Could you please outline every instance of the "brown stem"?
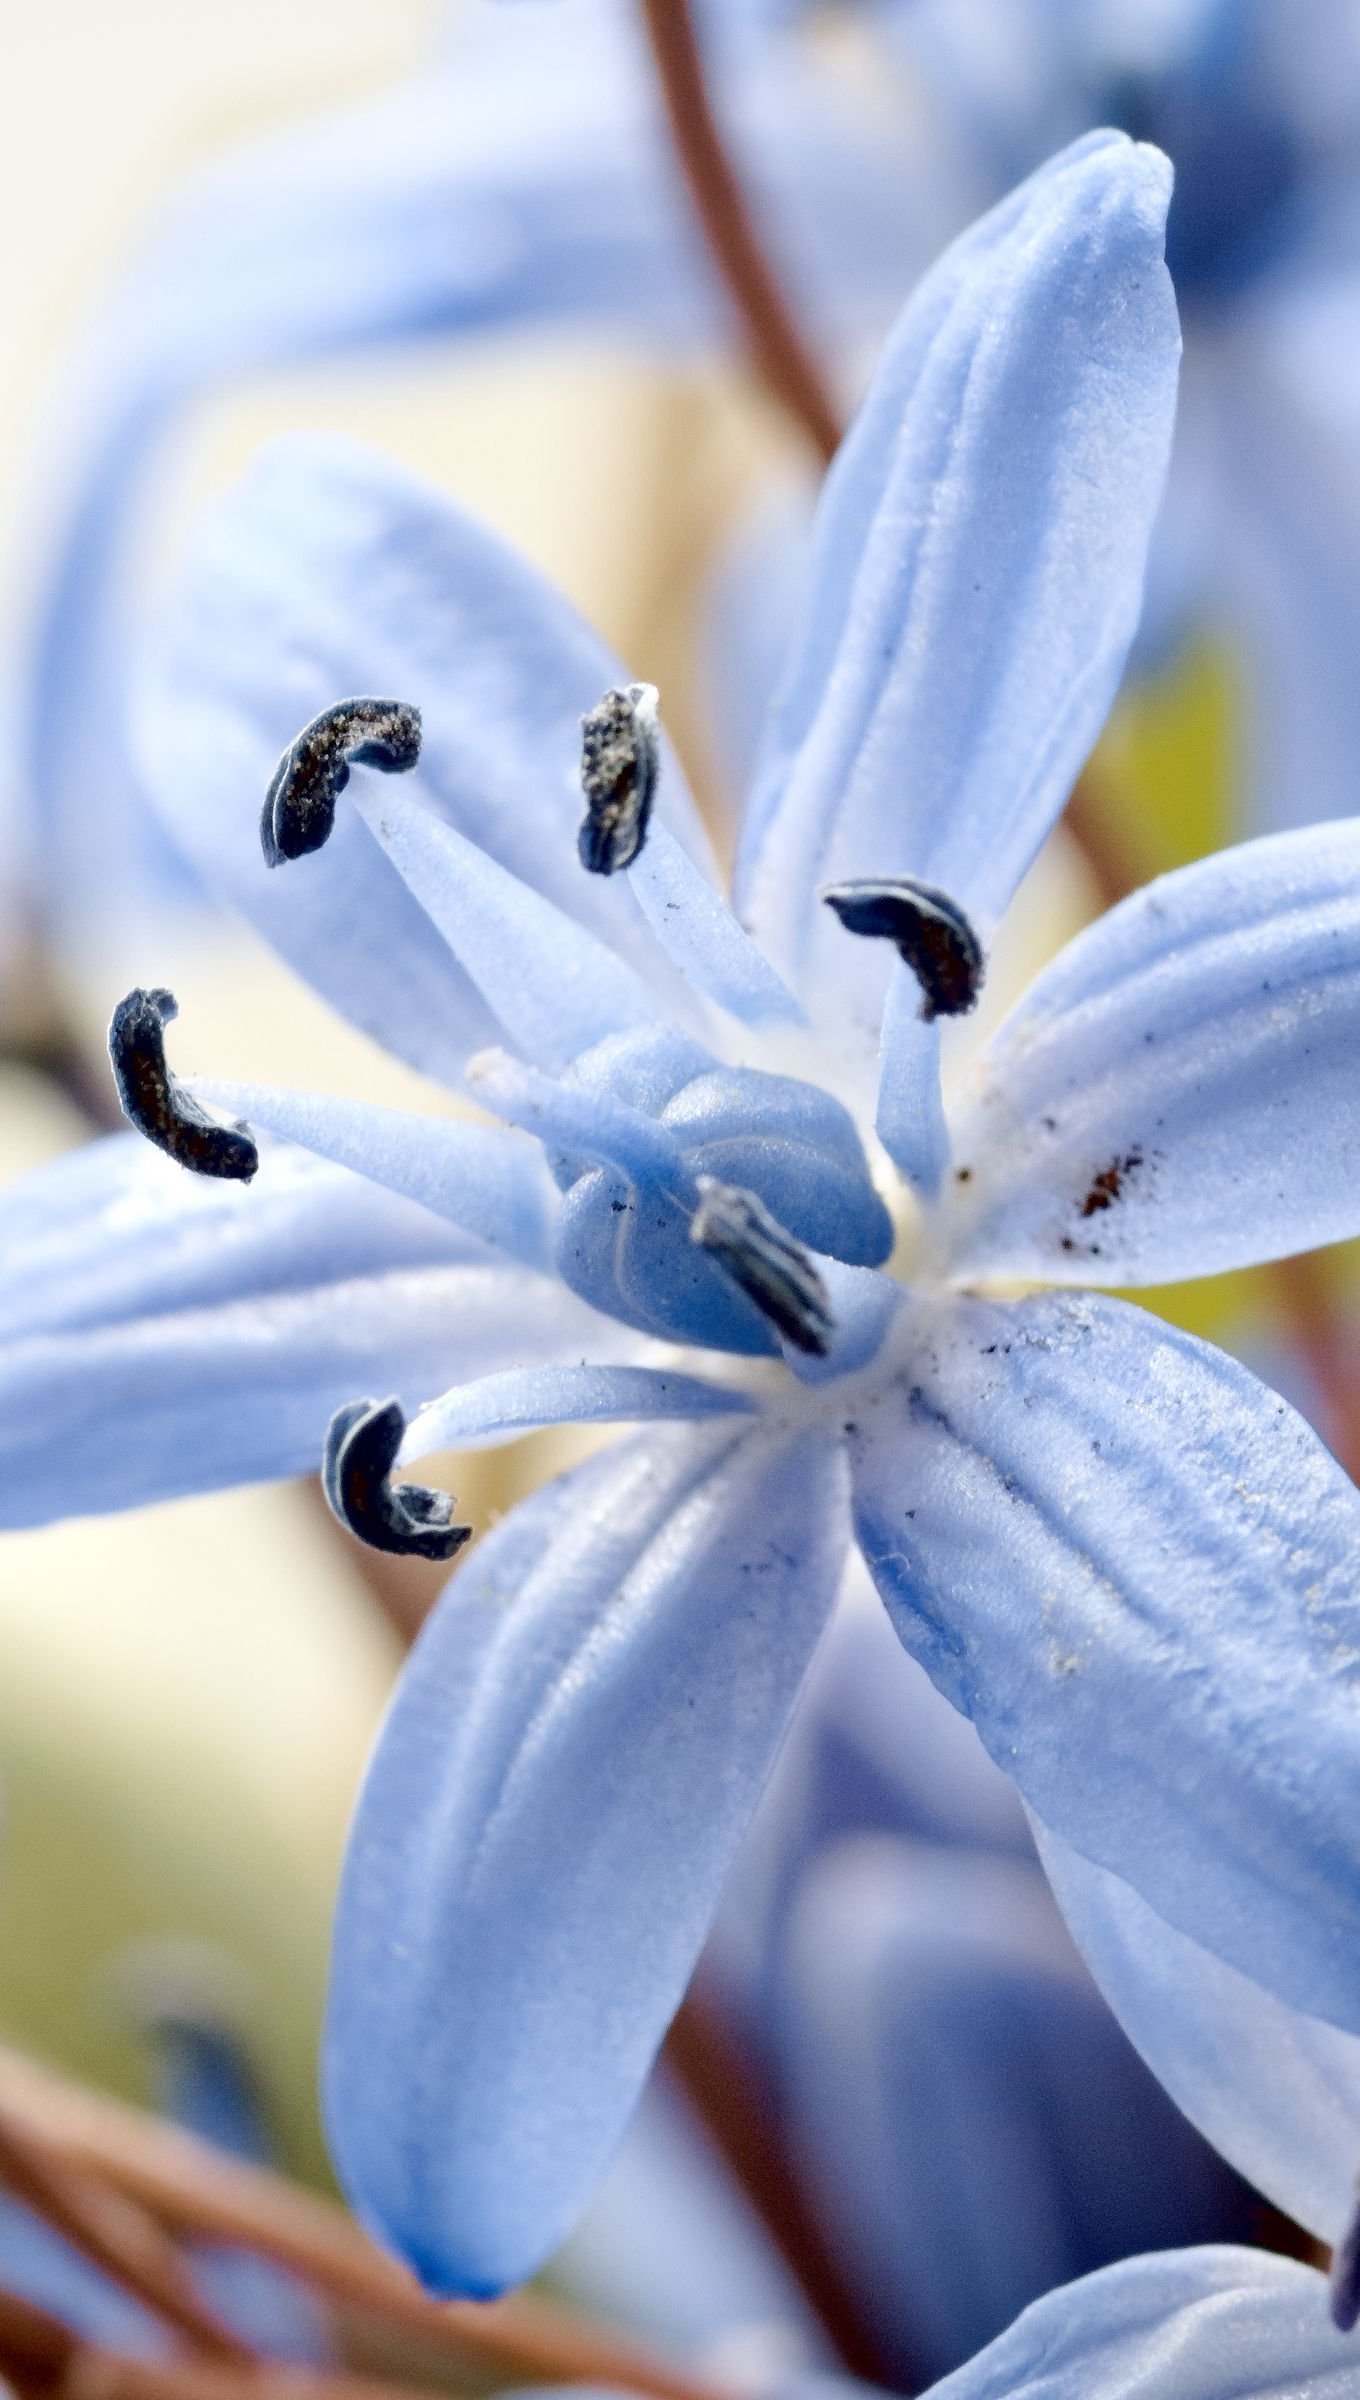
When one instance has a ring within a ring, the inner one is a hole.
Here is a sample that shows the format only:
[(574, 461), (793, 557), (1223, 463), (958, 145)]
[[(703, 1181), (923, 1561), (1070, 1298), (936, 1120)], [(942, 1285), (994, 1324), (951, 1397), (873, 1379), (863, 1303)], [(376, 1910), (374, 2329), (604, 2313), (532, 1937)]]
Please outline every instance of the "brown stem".
[(639, 0), (677, 155), (711, 253), (740, 319), (756, 366), (769, 389), (804, 430), (825, 465), (833, 457), (842, 435), (839, 414), (816, 360), (804, 342), (755, 229), (739, 179), (730, 161), (712, 107), (688, 0)]
[(133, 2202), (84, 2176), (47, 2143), (39, 2128), (27, 2125), (0, 2107), (0, 2181), (133, 2296), (206, 2353), (220, 2357), (248, 2359), (253, 2355), (198, 2298), (182, 2257), (154, 2219)]
[(711, 2386), (555, 2303), (526, 2294), (486, 2303), (433, 2301), (423, 2294), (404, 2268), (372, 2244), (341, 2208), (268, 2172), (232, 2158), (172, 2126), (58, 2077), (10, 2051), (0, 2049), (0, 2106), (67, 2162), (135, 2199), (174, 2234), (218, 2240), (269, 2256), (334, 2299), (519, 2381), (602, 2384), (665, 2400), (716, 2400)]
[(412, 2387), (353, 2378), (344, 2374), (266, 2366), (254, 2361), (238, 2367), (186, 2358), (165, 2363), (135, 2359), (83, 2340), (47, 2312), (0, 2289), (0, 2368), (22, 2400), (421, 2400)]

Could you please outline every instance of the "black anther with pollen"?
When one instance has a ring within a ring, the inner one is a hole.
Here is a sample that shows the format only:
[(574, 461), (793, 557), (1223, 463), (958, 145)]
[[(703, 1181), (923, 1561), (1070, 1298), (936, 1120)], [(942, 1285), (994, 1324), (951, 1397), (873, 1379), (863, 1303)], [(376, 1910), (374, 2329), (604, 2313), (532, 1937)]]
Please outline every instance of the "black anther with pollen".
[(171, 1074), (165, 1057), (164, 1029), (178, 1014), (177, 1001), (166, 988), (136, 988), (128, 993), (114, 1011), (109, 1030), (109, 1050), (121, 1107), (132, 1124), (150, 1141), (184, 1167), (203, 1175), (249, 1182), (259, 1165), (257, 1146), (244, 1126), (230, 1127), (214, 1121)]
[(945, 893), (912, 878), (854, 880), (824, 889), (820, 896), (850, 933), (891, 940), (923, 991), (920, 1016), (925, 1020), (968, 1013), (976, 1004), (985, 974), (984, 952), (966, 915)]
[(332, 831), (337, 800), (348, 781), (351, 765), (360, 764), (388, 773), (404, 773), (416, 765), (421, 751), (421, 714), (410, 704), (386, 699), (352, 698), (334, 704), (307, 723), (285, 750), (271, 778), (261, 816), (261, 843), (266, 864), (273, 867), (322, 848)]
[(656, 724), (657, 692), (652, 685), (637, 683), (607, 691), (595, 708), (582, 718), (581, 781), (587, 812), (578, 836), (580, 862), (591, 874), (610, 875), (633, 864), (645, 841), (659, 772), (659, 743)]
[(454, 1500), (448, 1493), (412, 1483), (389, 1482), (407, 1425), (398, 1399), (381, 1401), (366, 1399), (348, 1403), (335, 1413), (327, 1433), (322, 1469), (324, 1495), (336, 1517), (361, 1541), (376, 1550), (442, 1561), (451, 1558), (471, 1536), (471, 1527), (453, 1523)]
[(826, 1287), (805, 1248), (786, 1231), (755, 1193), (702, 1174), (697, 1179), (700, 1201), (690, 1224), (691, 1239), (712, 1253), (717, 1263), (788, 1342), (810, 1356), (827, 1356), (835, 1328)]

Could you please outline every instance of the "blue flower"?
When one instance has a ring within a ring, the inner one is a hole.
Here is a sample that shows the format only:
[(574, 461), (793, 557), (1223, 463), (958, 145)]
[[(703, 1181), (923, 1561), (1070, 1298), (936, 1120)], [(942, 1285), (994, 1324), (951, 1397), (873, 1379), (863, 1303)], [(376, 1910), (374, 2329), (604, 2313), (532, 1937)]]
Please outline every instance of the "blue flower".
[[(652, 1422), (533, 1497), (488, 1535), (430, 1621), (403, 1678), (360, 1804), (341, 1899), (325, 2070), (331, 2141), (356, 2206), (439, 2290), (488, 2291), (529, 2272), (570, 2222), (606, 2162), (673, 2008), (857, 1541), (901, 1636), (1054, 1831), (1206, 1948), (1299, 2007), (1355, 2031), (1358, 1498), (1309, 1429), (1231, 1359), (1084, 1284), (1153, 1284), (1333, 1240), (1360, 1225), (1360, 1121), (1350, 1099), (1360, 975), (1360, 832), (1337, 825), (1250, 844), (1151, 886), (1070, 945), (999, 1028), (944, 1115), (940, 1039), (1095, 737), (1123, 668), (1170, 436), (1179, 334), (1161, 250), (1170, 171), (1160, 154), (1101, 133), (1063, 153), (950, 251), (908, 307), (826, 488), (811, 597), (750, 801), (730, 914), (648, 700), (538, 580), (436, 497), (346, 445), (284, 445), (218, 513), (172, 619), (144, 707), (144, 754), (178, 839), (323, 991), (407, 1061), (482, 1098), (500, 1128), (243, 1085), (177, 1083), (157, 1042), (174, 1003), (149, 989), (118, 1012), (116, 1058), (134, 1115), (166, 1148), (259, 1180), (204, 1182), (118, 1141), (30, 1181), (7, 1207), (0, 1425), (14, 1518), (111, 1505), (314, 1462), (331, 1411), (327, 1485), (347, 1518), (389, 1545), (451, 1551), (461, 1536), (446, 1496), (390, 1478), (393, 1465), (561, 1420)], [(655, 793), (643, 847), (618, 874), (583, 868), (575, 754), (591, 717), (589, 850), (623, 848)], [(208, 1110), (250, 1123), (211, 1141)]]

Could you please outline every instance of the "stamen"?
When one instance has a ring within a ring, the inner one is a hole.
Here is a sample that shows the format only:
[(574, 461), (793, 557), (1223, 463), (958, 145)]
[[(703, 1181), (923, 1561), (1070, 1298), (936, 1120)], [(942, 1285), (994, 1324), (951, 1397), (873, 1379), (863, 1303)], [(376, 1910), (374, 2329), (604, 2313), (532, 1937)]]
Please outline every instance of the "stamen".
[(807, 1251), (785, 1229), (753, 1192), (702, 1174), (696, 1178), (701, 1199), (690, 1226), (691, 1239), (712, 1252), (720, 1266), (786, 1340), (809, 1355), (826, 1357), (836, 1328), (826, 1288)]
[(332, 831), (337, 800), (348, 781), (351, 765), (362, 764), (387, 773), (405, 773), (418, 762), (421, 743), (421, 712), (410, 704), (385, 699), (353, 698), (336, 703), (309, 722), (285, 750), (271, 778), (261, 817), (261, 843), (266, 864), (273, 867), (322, 848)]
[(658, 692), (652, 684), (636, 683), (609, 691), (582, 720), (581, 779), (587, 812), (577, 839), (582, 865), (593, 874), (610, 875), (631, 865), (645, 841), (659, 771)]
[(920, 1015), (925, 1020), (968, 1013), (975, 1006), (985, 975), (984, 952), (966, 915), (944, 892), (910, 878), (854, 880), (823, 890), (820, 896), (852, 934), (890, 939), (919, 982), (923, 994)]
[(436, 1561), (449, 1560), (471, 1536), (471, 1526), (453, 1524), (454, 1499), (449, 1493), (412, 1483), (388, 1482), (406, 1429), (405, 1417), (397, 1398), (381, 1402), (368, 1399), (347, 1403), (333, 1416), (327, 1433), (322, 1469), (323, 1492), (335, 1516), (362, 1542), (383, 1552), (421, 1556)]
[(1351, 2333), (1360, 2319), (1360, 2193), (1358, 2196), (1345, 2230), (1334, 2252), (1330, 2276), (1329, 2298), (1332, 2321), (1342, 2333)]
[(258, 1148), (244, 1125), (225, 1126), (212, 1119), (170, 1072), (165, 1056), (164, 1027), (178, 1015), (178, 1003), (167, 988), (138, 988), (130, 991), (114, 1010), (109, 1033), (109, 1050), (120, 1103), (130, 1122), (150, 1141), (186, 1168), (200, 1174), (249, 1182), (259, 1167)]

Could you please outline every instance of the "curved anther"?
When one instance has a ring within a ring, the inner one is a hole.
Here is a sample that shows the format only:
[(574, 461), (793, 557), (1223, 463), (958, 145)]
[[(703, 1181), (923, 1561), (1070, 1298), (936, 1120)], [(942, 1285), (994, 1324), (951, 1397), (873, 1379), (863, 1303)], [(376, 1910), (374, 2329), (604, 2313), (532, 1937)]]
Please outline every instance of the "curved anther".
[(350, 698), (334, 704), (305, 725), (283, 753), (271, 779), (261, 815), (261, 841), (265, 862), (272, 867), (322, 848), (331, 833), (337, 800), (355, 763), (390, 773), (405, 773), (419, 761), (422, 717), (416, 706), (388, 699)]
[(696, 1178), (700, 1200), (690, 1225), (691, 1239), (712, 1253), (717, 1263), (786, 1340), (801, 1351), (822, 1358), (828, 1354), (835, 1328), (827, 1290), (806, 1249), (787, 1232), (754, 1192), (702, 1174)]
[(334, 1514), (357, 1539), (378, 1550), (442, 1561), (451, 1558), (471, 1536), (471, 1527), (453, 1523), (454, 1500), (448, 1493), (416, 1484), (389, 1482), (407, 1425), (397, 1398), (382, 1401), (366, 1399), (348, 1403), (335, 1413), (327, 1433), (322, 1469), (323, 1492)]
[(654, 685), (637, 683), (609, 690), (582, 720), (581, 781), (587, 812), (578, 836), (579, 857), (586, 870), (608, 876), (631, 865), (645, 841), (659, 771), (658, 694)]
[(186, 1168), (207, 1176), (250, 1181), (259, 1165), (257, 1145), (243, 1125), (227, 1126), (212, 1119), (171, 1073), (165, 1056), (164, 1029), (178, 1015), (178, 1003), (167, 988), (138, 988), (130, 991), (114, 1010), (109, 1032), (109, 1050), (120, 1103), (130, 1122), (150, 1141)]
[(854, 880), (824, 889), (820, 895), (850, 933), (892, 940), (905, 964), (913, 971), (922, 990), (921, 1018), (967, 1014), (976, 1004), (986, 972), (982, 947), (966, 915), (944, 892), (912, 878)]

